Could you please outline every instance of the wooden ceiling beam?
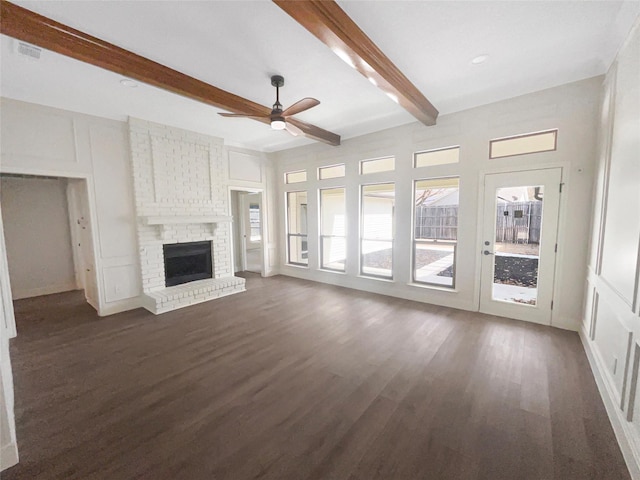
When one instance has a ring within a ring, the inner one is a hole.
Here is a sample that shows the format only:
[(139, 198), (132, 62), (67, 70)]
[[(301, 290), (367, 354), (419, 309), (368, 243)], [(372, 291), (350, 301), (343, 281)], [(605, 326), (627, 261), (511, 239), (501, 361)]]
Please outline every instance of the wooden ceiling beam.
[(324, 43), (345, 62), (354, 68), (425, 125), (434, 126), (439, 112), (429, 101), (339, 6), (334, 0), (273, 0), (273, 2)]
[[(0, 0), (0, 33), (43, 48), (168, 91), (227, 111), (244, 113), (256, 116), (269, 116), (271, 109), (223, 90), (197, 79), (129, 51), (4, 0)], [(340, 145), (340, 136), (317, 127), (304, 132), (306, 137), (333, 145)], [(258, 121), (269, 124), (269, 118), (262, 118)]]

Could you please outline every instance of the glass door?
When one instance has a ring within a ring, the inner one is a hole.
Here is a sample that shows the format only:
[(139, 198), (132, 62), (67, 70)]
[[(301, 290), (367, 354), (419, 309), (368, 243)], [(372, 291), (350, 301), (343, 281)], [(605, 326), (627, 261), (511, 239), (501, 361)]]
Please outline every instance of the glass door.
[(544, 324), (551, 324), (551, 319), (561, 176), (561, 168), (485, 175), (483, 236), (480, 252), (482, 259), (480, 307), (481, 312)]

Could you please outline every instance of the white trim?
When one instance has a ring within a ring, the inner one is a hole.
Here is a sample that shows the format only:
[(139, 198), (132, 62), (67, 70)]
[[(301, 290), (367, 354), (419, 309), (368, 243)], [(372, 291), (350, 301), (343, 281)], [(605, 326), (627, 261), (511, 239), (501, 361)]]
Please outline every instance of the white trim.
[(579, 332), (579, 335), (583, 345), (600, 394), (620, 448), (631, 476), (635, 480), (640, 480), (640, 451), (634, 440), (634, 435), (631, 429), (630, 423), (626, 421), (625, 414), (619, 407), (619, 398), (603, 365), (601, 357), (593, 346), (588, 334), (585, 330), (583, 325)]
[(16, 442), (12, 442), (8, 444), (1, 447), (0, 454), (0, 471), (3, 471), (19, 463), (18, 447)]

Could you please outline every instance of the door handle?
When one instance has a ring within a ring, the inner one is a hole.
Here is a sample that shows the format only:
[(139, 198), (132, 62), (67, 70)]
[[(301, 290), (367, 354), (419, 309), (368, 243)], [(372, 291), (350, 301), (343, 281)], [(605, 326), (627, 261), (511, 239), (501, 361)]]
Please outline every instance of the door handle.
[(493, 255), (494, 253), (487, 250), (484, 250), (483, 253), (485, 255)]

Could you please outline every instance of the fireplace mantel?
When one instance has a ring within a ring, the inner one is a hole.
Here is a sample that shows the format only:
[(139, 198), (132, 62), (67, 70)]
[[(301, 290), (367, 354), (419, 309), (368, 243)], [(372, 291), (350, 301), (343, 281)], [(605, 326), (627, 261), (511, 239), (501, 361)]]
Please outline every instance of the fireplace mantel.
[(213, 224), (232, 221), (232, 216), (205, 216), (183, 215), (168, 215), (164, 216), (140, 216), (144, 225), (160, 225), (183, 224)]
[(184, 215), (165, 215), (163, 216), (140, 216), (141, 222), (145, 225), (157, 227), (160, 238), (164, 240), (167, 229), (170, 225), (189, 224), (207, 224), (211, 226), (212, 235), (218, 223), (228, 223), (232, 222), (232, 216), (206, 216)]

